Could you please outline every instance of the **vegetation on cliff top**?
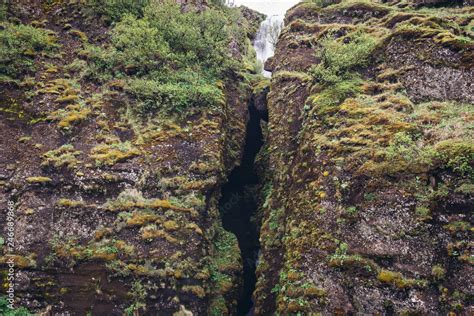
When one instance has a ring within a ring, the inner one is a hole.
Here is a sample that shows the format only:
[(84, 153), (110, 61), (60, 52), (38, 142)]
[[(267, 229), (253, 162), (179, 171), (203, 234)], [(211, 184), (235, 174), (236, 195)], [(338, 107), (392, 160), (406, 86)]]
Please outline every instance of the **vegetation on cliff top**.
[(89, 67), (88, 76), (101, 81), (126, 77), (126, 90), (139, 101), (136, 107), (141, 114), (163, 110), (180, 112), (189, 107), (217, 107), (224, 102), (223, 86), (220, 82), (226, 72), (239, 70), (239, 64), (230, 54), (229, 45), (237, 31), (235, 23), (230, 23), (233, 18), (233, 12), (221, 7), (215, 7), (199, 12), (192, 8), (182, 13), (180, 6), (171, 1), (158, 5), (151, 4), (142, 8), (139, 16), (126, 13), (113, 29), (110, 44), (104, 47), (88, 46), (85, 53)]
[(35, 70), (34, 58), (36, 54), (43, 52), (50, 52), (57, 46), (55, 43), (54, 34), (49, 31), (22, 24), (16, 25), (4, 22), (0, 26), (0, 81), (17, 80), (22, 75), (26, 73), (30, 73)]

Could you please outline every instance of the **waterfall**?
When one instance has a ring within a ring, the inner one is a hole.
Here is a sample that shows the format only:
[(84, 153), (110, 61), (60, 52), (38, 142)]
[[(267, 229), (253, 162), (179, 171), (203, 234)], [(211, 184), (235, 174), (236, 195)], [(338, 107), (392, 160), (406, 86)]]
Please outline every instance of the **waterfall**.
[[(242, 5), (262, 13), (268, 17), (261, 24), (255, 39), (253, 44), (257, 54), (257, 60), (264, 64), (267, 59), (273, 56), (277, 39), (282, 27), (285, 14), (288, 9), (299, 2), (301, 0), (230, 0), (227, 5), (234, 6), (238, 6)], [(271, 73), (264, 70), (262, 70), (262, 74), (267, 77), (271, 77)]]
[[(267, 17), (262, 23), (257, 33), (256, 37), (254, 41), (254, 47), (256, 51), (257, 59), (260, 63), (261, 62), (263, 66), (266, 60), (274, 55), (275, 45), (282, 28), (283, 24), (283, 17), (278, 15), (267, 16)], [(262, 69), (262, 74), (266, 77), (271, 77), (271, 73)]]

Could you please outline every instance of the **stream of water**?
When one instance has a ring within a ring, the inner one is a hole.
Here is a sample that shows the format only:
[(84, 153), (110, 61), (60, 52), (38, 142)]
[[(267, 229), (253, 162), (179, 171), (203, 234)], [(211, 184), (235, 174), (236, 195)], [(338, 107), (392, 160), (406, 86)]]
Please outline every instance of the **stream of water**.
[[(242, 5), (264, 14), (267, 16), (265, 20), (262, 23), (254, 41), (254, 47), (257, 54), (257, 58), (263, 65), (267, 59), (274, 55), (274, 51), (276, 38), (275, 29), (282, 25), (286, 11), (301, 0), (229, 0), (229, 4), (233, 6), (240, 6)], [(270, 77), (272, 73), (262, 70), (263, 76)]]

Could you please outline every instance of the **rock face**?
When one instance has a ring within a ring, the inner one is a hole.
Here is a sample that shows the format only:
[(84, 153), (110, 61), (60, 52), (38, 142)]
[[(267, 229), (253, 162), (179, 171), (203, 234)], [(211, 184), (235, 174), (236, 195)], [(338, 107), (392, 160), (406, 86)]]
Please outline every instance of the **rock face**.
[[(178, 5), (156, 1), (19, 1), (0, 3), (0, 231), (0, 273), (8, 281), (9, 261), (15, 261), (15, 306), (38, 314), (103, 315), (231, 315), (245, 312), (252, 303), (254, 315), (438, 314), (473, 315), (473, 160), (474, 49), (471, 1), (407, 1), (319, 0), (303, 2), (290, 10), (274, 56), (264, 67), (274, 72), (271, 80), (259, 76), (250, 43), (263, 16), (248, 9), (223, 9), (221, 1), (181, 0)], [(0, 314), (10, 312), (5, 305), (9, 283), (2, 282)], [(256, 291), (250, 300), (255, 285), (254, 261), (258, 260)]]
[(473, 118), (473, 70), (472, 7), (448, 6), (452, 1), (412, 1), (417, 6), (436, 4), (437, 10), (418, 10), (408, 1), (388, 1), (384, 3), (361, 1), (314, 1), (324, 6), (305, 2), (291, 9), (286, 16), (286, 27), (278, 43), (275, 56), (266, 65), (273, 73), (268, 100), (269, 119), (266, 148), (267, 196), (262, 208), (263, 218), (260, 238), (262, 253), (257, 270), (256, 311), (258, 315), (320, 312), (325, 315), (362, 314), (472, 314), (473, 274), (472, 260), (473, 166), (472, 122)]
[(265, 17), (266, 16), (258, 12), (252, 10), (244, 6), (241, 6), (240, 9), (244, 17), (250, 22), (250, 26), (252, 31), (251, 34), (253, 34), (251, 37), (252, 41), (254, 39), (256, 35), (261, 23), (264, 21)]
[[(161, 113), (143, 118), (130, 112), (140, 102), (127, 91), (130, 80), (144, 70), (143, 65), (125, 59), (125, 66), (119, 65), (121, 74), (113, 78), (97, 78), (103, 69), (97, 67), (93, 73), (83, 74), (93, 61), (90, 52), (103, 47), (110, 49), (112, 28), (94, 16), (80, 2), (70, 3), (59, 1), (50, 3), (18, 1), (8, 7), (0, 7), (7, 16), (0, 31), (18, 26), (17, 36), (24, 36), (23, 43), (11, 44), (20, 50), (30, 40), (34, 49), (12, 56), (2, 49), (1, 54), (32, 68), (26, 76), (1, 67), (13, 80), (1, 79), (0, 196), (2, 210), (0, 235), (3, 247), (7, 234), (7, 206), (12, 204), (15, 212), (13, 249), (2, 248), (0, 259), (2, 278), (8, 272), (8, 256), (13, 253), (16, 264), (15, 306), (21, 306), (35, 312), (67, 313), (73, 315), (119, 315), (137, 313), (148, 315), (159, 313), (184, 315), (225, 314), (234, 309), (241, 286), (241, 260), (236, 238), (222, 228), (217, 204), (221, 186), (230, 170), (239, 163), (242, 153), (251, 89), (241, 74), (252, 75), (247, 71), (229, 71), (217, 84), (224, 93), (218, 109), (187, 104), (195, 109), (180, 115)], [(236, 8), (233, 21), (241, 24), (241, 36), (233, 42), (234, 61), (238, 64), (251, 52), (247, 50), (255, 21), (248, 21)], [(119, 10), (126, 10), (140, 17), (143, 13), (137, 2), (126, 1), (99, 8), (109, 24)], [(210, 5), (201, 1), (184, 1), (187, 12), (195, 5), (205, 12)], [(135, 53), (141, 54), (154, 39), (148, 32), (146, 42)], [(151, 59), (161, 60), (157, 49)], [(219, 18), (207, 15), (211, 23)], [(246, 10), (246, 15), (259, 16)]]

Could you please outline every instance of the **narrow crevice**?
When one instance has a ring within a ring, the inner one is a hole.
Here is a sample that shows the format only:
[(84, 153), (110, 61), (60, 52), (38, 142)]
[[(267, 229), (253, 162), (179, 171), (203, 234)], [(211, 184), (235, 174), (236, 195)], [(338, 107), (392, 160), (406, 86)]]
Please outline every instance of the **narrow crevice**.
[(252, 294), (255, 288), (256, 280), (256, 264), (260, 248), (259, 239), (259, 225), (255, 222), (253, 217), (258, 207), (258, 196), (259, 178), (254, 167), (255, 158), (263, 144), (262, 130), (260, 125), (261, 115), (252, 103), (249, 107), (249, 112), (250, 116), (247, 125), (247, 130), (243, 156), (240, 166), (236, 167), (229, 175), (227, 184), (223, 184), (219, 206), (224, 228), (236, 235), (241, 253), (243, 265), (243, 289), (241, 295), (238, 299), (237, 315), (245, 315), (251, 313), (253, 304), (252, 299)]

